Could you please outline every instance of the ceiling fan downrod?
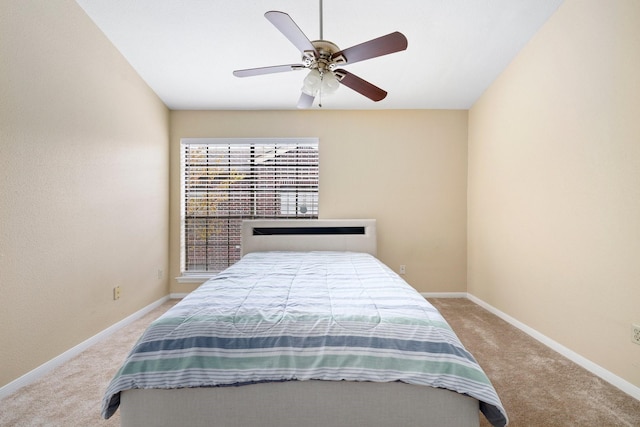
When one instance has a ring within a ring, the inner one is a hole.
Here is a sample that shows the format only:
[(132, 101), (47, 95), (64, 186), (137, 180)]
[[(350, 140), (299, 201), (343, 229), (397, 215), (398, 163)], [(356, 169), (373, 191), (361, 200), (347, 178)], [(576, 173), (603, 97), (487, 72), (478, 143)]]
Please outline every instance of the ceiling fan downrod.
[(319, 26), (320, 30), (319, 32), (320, 40), (323, 40), (323, 0), (319, 0)]

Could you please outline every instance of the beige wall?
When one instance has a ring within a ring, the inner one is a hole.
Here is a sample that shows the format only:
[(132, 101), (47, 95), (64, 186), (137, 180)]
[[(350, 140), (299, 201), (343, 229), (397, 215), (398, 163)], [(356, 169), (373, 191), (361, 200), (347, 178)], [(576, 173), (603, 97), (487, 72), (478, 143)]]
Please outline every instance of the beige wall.
[(469, 292), (633, 384), (640, 387), (640, 347), (630, 342), (631, 323), (640, 323), (640, 2), (634, 0), (567, 0), (469, 112), (468, 229), (468, 288)]
[[(379, 220), (379, 257), (394, 269), (407, 264), (407, 280), (421, 292), (469, 292), (640, 387), (640, 347), (630, 343), (630, 324), (640, 322), (640, 264), (637, 260), (640, 249), (640, 83), (640, 3), (634, 1), (568, 0), (470, 111), (270, 111), (169, 112), (72, 0), (39, 1), (3, 0), (0, 4), (0, 318), (0, 387), (169, 292), (188, 292), (196, 286), (176, 283), (179, 272), (179, 141), (181, 137), (319, 137), (321, 162), (320, 217), (373, 217)], [(112, 287), (122, 285), (123, 299), (112, 301)]]
[[(375, 218), (378, 222), (378, 257), (397, 271), (400, 264), (407, 265), (406, 280), (418, 290), (427, 292), (464, 292), (466, 288), (466, 218), (467, 112), (463, 111), (313, 111), (245, 111), (209, 112), (177, 111), (171, 112), (171, 237), (170, 250), (171, 278), (179, 276), (179, 146), (181, 137), (320, 137), (320, 218)], [(170, 291), (178, 293), (190, 291), (195, 285), (179, 284), (174, 281)]]
[[(6, 384), (167, 294), (168, 214), (168, 111), (73, 0), (39, 1), (1, 0), (0, 10), (0, 326), (0, 386)], [(123, 295), (119, 301), (112, 301), (112, 287), (121, 284)], [(158, 279), (158, 269), (164, 270), (164, 279)]]

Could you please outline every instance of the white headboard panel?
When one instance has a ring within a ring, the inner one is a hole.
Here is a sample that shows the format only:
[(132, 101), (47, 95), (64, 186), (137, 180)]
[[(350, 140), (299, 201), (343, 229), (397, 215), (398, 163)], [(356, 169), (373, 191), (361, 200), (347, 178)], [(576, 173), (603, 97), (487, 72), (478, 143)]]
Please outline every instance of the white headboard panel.
[(311, 251), (315, 250), (364, 252), (377, 256), (376, 227), (376, 219), (319, 219), (317, 220), (244, 220), (242, 228), (242, 255), (252, 252), (285, 250), (296, 251)]

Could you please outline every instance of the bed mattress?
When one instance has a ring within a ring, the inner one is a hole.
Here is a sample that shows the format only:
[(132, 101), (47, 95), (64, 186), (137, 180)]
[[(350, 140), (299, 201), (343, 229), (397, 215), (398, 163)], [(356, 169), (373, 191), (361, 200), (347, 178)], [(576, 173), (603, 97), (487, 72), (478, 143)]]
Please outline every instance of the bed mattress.
[(167, 389), (234, 386), (267, 382), (318, 380), (343, 381), (399, 382), (447, 389), (478, 399), (482, 412), (493, 425), (500, 426), (507, 424), (506, 413), (490, 381), (472, 355), (466, 350), (440, 313), (399, 276), (373, 256), (364, 253), (319, 251), (315, 252), (256, 252), (245, 255), (242, 260), (202, 285), (150, 325), (128, 356), (106, 391), (101, 412), (108, 419), (118, 408), (121, 392), (130, 389)]

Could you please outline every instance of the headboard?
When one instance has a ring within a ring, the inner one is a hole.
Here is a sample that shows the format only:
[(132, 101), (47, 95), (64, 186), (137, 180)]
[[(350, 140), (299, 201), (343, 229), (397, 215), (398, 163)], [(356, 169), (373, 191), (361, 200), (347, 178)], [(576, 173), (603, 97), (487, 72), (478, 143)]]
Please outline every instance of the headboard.
[(316, 250), (365, 252), (376, 256), (377, 252), (376, 231), (376, 219), (318, 219), (316, 220), (243, 220), (241, 250), (243, 255), (252, 252), (273, 250), (308, 251)]

